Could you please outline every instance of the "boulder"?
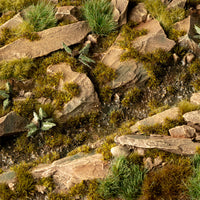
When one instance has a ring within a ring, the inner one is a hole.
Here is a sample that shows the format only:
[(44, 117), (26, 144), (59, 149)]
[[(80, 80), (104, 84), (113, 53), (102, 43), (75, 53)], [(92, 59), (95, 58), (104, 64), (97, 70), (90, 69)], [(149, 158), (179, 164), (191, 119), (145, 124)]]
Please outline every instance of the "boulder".
[(147, 11), (145, 7), (145, 4), (144, 3), (140, 3), (133, 8), (131, 10), (128, 16), (129, 20), (139, 24), (139, 23), (144, 22), (146, 21), (148, 12)]
[(120, 26), (122, 26), (122, 25), (127, 23), (127, 12), (128, 8), (129, 0), (112, 0), (111, 3), (112, 4), (114, 8), (113, 12), (114, 16), (114, 20), (119, 23), (117, 24)]
[(183, 117), (186, 122), (190, 122), (194, 124), (200, 124), (200, 110), (198, 110), (194, 111), (188, 112), (183, 115)]
[(21, 24), (23, 23), (23, 18), (22, 18), (20, 13), (17, 14), (12, 18), (0, 26), (0, 30), (4, 29), (2, 28), (7, 28), (11, 29), (15, 28)]
[(185, 155), (194, 155), (196, 152), (196, 148), (199, 147), (200, 147), (200, 143), (196, 143), (191, 140), (192, 139), (184, 138), (173, 138), (169, 136), (163, 136), (165, 137), (159, 136), (161, 137), (155, 137), (140, 135), (126, 135), (122, 136), (117, 136), (115, 137), (115, 141), (116, 143), (121, 145), (125, 145), (130, 146), (128, 147), (132, 149), (136, 148), (151, 149), (156, 149), (165, 151), (178, 154)]
[(10, 189), (14, 189), (14, 185), (15, 185), (17, 181), (15, 172), (10, 170), (5, 172), (1, 174), (0, 175), (0, 184), (5, 183), (6, 185), (7, 183)]
[(189, 32), (190, 26), (190, 21), (191, 17), (189, 15), (188, 17), (182, 20), (182, 21), (177, 22), (173, 25), (173, 29), (174, 28), (177, 30), (181, 31), (182, 30), (186, 32), (187, 34)]
[(154, 20), (150, 20), (145, 23), (141, 23), (134, 29), (139, 30), (145, 29), (149, 32), (147, 34), (139, 37), (135, 39), (132, 43), (133, 47), (142, 53), (146, 54), (147, 53), (155, 51), (157, 49), (162, 49), (168, 51), (169, 51), (175, 46), (175, 42), (172, 40), (168, 39), (162, 28), (157, 20), (153, 19)]
[(78, 7), (72, 6), (61, 6), (63, 7), (58, 7), (56, 12), (55, 16), (58, 21), (65, 21), (69, 23), (73, 23), (78, 21), (78, 19), (77, 19), (79, 14), (77, 13), (79, 12), (77, 8)]
[(13, 111), (0, 118), (0, 136), (11, 135), (9, 134), (14, 134), (26, 131), (26, 128), (25, 128), (28, 122), (26, 119), (18, 115)]
[(136, 124), (130, 127), (131, 131), (134, 132), (138, 132), (138, 127), (141, 126), (152, 126), (158, 124), (163, 124), (165, 122), (166, 118), (173, 120), (178, 119), (178, 118), (180, 115), (180, 113), (179, 108), (175, 107), (174, 107), (172, 108), (171, 108), (160, 113), (154, 115), (150, 117), (144, 119), (137, 122), (136, 123)]
[(0, 61), (3, 60), (9, 60), (22, 58), (26, 57), (33, 58), (44, 56), (54, 51), (61, 49), (63, 49), (63, 45), (62, 44), (63, 42), (68, 46), (76, 44), (81, 42), (87, 35), (90, 31), (90, 27), (89, 29), (87, 22), (82, 21), (80, 22), (79, 22), (63, 26), (55, 27), (39, 32), (40, 40), (35, 41), (31, 41), (27, 39), (22, 38), (17, 40), (12, 43), (0, 48)]
[(70, 66), (68, 64), (64, 63), (59, 63), (61, 64), (53, 65), (48, 67), (47, 72), (52, 74), (60, 72), (63, 74), (63, 79), (61, 79), (59, 85), (58, 90), (62, 90), (64, 83), (68, 83), (72, 82), (78, 84), (80, 89), (80, 93), (79, 95), (74, 97), (67, 103), (66, 103), (61, 111), (57, 111), (57, 116), (60, 120), (60, 121), (64, 122), (70, 117), (77, 115), (79, 115), (85, 112), (89, 112), (95, 110), (97, 110), (100, 104), (97, 94), (94, 89), (94, 87), (92, 83), (89, 78), (85, 74), (72, 71)]
[(111, 152), (114, 157), (125, 156), (125, 157), (129, 155), (130, 152), (128, 148), (123, 146), (116, 146), (111, 148)]
[(187, 0), (174, 0), (166, 7), (170, 9), (172, 8), (181, 7), (179, 8), (184, 8)]
[(190, 99), (190, 102), (197, 105), (200, 105), (200, 93), (193, 93)]
[(101, 154), (85, 155), (82, 153), (70, 157), (66, 157), (53, 162), (52, 164), (42, 164), (36, 167), (32, 170), (32, 174), (35, 178), (39, 178), (52, 176), (56, 185), (56, 191), (63, 192), (67, 191), (69, 188), (75, 184), (79, 183), (83, 180), (90, 180), (98, 178), (104, 178), (108, 173), (108, 167), (103, 161), (103, 157)]
[(169, 131), (170, 135), (175, 138), (194, 138), (196, 135), (196, 131), (195, 129), (191, 127), (186, 125), (181, 125), (183, 126), (179, 126), (169, 129)]

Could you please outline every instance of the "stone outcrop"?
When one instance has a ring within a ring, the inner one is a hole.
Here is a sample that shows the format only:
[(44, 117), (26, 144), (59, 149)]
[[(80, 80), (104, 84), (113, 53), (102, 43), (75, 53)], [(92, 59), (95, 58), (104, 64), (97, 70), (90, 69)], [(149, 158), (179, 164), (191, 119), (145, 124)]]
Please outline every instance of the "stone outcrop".
[(139, 24), (139, 23), (144, 22), (146, 21), (148, 12), (147, 11), (145, 7), (145, 4), (144, 3), (140, 3), (133, 8), (131, 10), (128, 17), (130, 21), (132, 21)]
[(195, 129), (191, 127), (186, 125), (181, 125), (183, 126), (178, 126), (171, 129), (169, 129), (169, 132), (172, 137), (177, 138), (194, 138), (196, 135), (196, 131)]
[(163, 124), (165, 122), (166, 118), (173, 120), (178, 119), (179, 115), (180, 117), (180, 112), (178, 108), (176, 107), (172, 107), (174, 108), (171, 108), (162, 112), (152, 116), (144, 119), (137, 122), (136, 123), (136, 124), (130, 127), (130, 128), (132, 132), (136, 132), (138, 131), (138, 127), (141, 126), (152, 126), (158, 124)]
[(112, 0), (111, 3), (113, 5), (114, 9), (113, 11), (114, 19), (118, 24), (120, 26), (127, 23), (127, 13), (129, 1), (127, 0)]
[(26, 131), (26, 128), (25, 128), (28, 122), (27, 120), (22, 117), (18, 115), (13, 111), (0, 118), (0, 136), (11, 135), (9, 134), (14, 134)]
[(33, 58), (44, 56), (54, 51), (61, 49), (63, 49), (63, 47), (62, 43), (64, 42), (68, 46), (79, 43), (85, 38), (90, 31), (90, 27), (89, 29), (87, 22), (82, 21), (80, 22), (79, 22), (63, 26), (56, 27), (45, 30), (38, 33), (39, 37), (40, 35), (40, 40), (35, 41), (31, 41), (27, 39), (22, 38), (17, 40), (12, 43), (0, 48), (0, 61), (3, 60), (9, 60), (22, 58), (26, 57)]
[(65, 104), (62, 110), (56, 113), (58, 118), (63, 122), (65, 122), (68, 118), (73, 116), (83, 114), (81, 113), (93, 111), (98, 108), (99, 104), (100, 106), (99, 100), (97, 94), (94, 89), (94, 87), (92, 83), (89, 78), (85, 74), (72, 71), (70, 66), (65, 63), (60, 63), (60, 64), (49, 66), (47, 70), (48, 73), (54, 73), (61, 72), (63, 75), (63, 79), (60, 80), (60, 84), (59, 85), (58, 90), (62, 90), (63, 86), (66, 82), (68, 83), (72, 82), (77, 84), (79, 85), (80, 93), (79, 95), (72, 98), (69, 102)]
[(20, 14), (19, 12), (17, 15), (16, 15), (12, 18), (6, 22), (2, 25), (0, 27), (0, 31), (4, 28), (9, 28), (10, 29), (15, 28), (21, 24), (23, 23), (23, 19)]
[(125, 145), (132, 149), (136, 148), (151, 149), (157, 149), (173, 153), (184, 155), (194, 155), (196, 152), (196, 148), (199, 147), (200, 147), (200, 143), (196, 143), (191, 140), (192, 139), (184, 138), (173, 138), (169, 136), (161, 137), (163, 136), (158, 137), (160, 136), (152, 137), (154, 136), (133, 135), (125, 135), (123, 136), (115, 137), (115, 142), (121, 145)]
[(39, 178), (52, 176), (56, 185), (56, 191), (60, 191), (59, 192), (68, 190), (69, 188), (75, 184), (79, 183), (83, 180), (91, 180), (97, 178), (103, 178), (107, 175), (108, 171), (108, 167), (102, 160), (103, 158), (101, 154), (87, 155), (82, 154), (78, 154), (71, 157), (66, 157), (53, 162), (52, 164), (45, 165), (45, 164), (37, 166), (36, 168), (32, 170), (32, 173), (35, 178)]

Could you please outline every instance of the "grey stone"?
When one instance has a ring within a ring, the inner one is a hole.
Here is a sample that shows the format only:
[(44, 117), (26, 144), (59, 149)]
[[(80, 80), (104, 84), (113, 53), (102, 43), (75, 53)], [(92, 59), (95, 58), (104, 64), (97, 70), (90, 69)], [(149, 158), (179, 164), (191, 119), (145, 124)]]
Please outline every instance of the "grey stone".
[(128, 148), (123, 146), (116, 146), (112, 148), (111, 147), (111, 152), (114, 157), (125, 156), (125, 157), (129, 155), (130, 152)]
[(34, 58), (43, 56), (60, 49), (63, 49), (63, 42), (68, 46), (79, 43), (85, 38), (90, 31), (90, 27), (89, 29), (87, 22), (82, 21), (80, 22), (79, 22), (63, 26), (55, 27), (39, 32), (40, 40), (35, 41), (31, 41), (27, 39), (22, 38), (17, 40), (12, 43), (0, 48), (0, 61), (3, 60), (9, 60), (23, 58), (25, 57)]
[(172, 137), (179, 138), (194, 138), (196, 135), (196, 131), (195, 129), (191, 127), (186, 125), (181, 125), (183, 126), (179, 126), (169, 129), (169, 132)]
[(0, 175), (0, 183), (4, 183), (8, 184), (12, 183), (16, 183), (16, 175), (14, 171), (8, 170), (10, 171), (5, 172), (1, 174)]
[(162, 137), (154, 137), (139, 135), (125, 135), (123, 136), (117, 136), (115, 137), (115, 141), (116, 143), (121, 145), (125, 145), (129, 146), (130, 150), (132, 147), (134, 150), (135, 146), (136, 148), (153, 149), (157, 149), (173, 153), (184, 155), (194, 155), (196, 152), (196, 148), (200, 146), (200, 143), (196, 143), (191, 140), (192, 139), (184, 138), (173, 138), (169, 136)]

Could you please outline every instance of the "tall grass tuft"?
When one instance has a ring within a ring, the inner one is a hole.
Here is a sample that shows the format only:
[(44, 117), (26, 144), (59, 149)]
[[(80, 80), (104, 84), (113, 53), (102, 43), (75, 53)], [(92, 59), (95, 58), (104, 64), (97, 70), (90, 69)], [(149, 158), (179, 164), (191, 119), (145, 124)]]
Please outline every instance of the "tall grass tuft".
[(55, 10), (53, 5), (48, 2), (44, 1), (40, 1), (35, 5), (30, 6), (25, 12), (24, 15), (25, 21), (26, 21), (31, 25), (34, 27), (34, 31), (38, 32), (39, 31), (56, 26)]
[(116, 24), (113, 18), (113, 8), (109, 0), (86, 0), (83, 6), (82, 12), (83, 10), (83, 15), (88, 22), (93, 32), (99, 35), (106, 35), (113, 31), (116, 27)]

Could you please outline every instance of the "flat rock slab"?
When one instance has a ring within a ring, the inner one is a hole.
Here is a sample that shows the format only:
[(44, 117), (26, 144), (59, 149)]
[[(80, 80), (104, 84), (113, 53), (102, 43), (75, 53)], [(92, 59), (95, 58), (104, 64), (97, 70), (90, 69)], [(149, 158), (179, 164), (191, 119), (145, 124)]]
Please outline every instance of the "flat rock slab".
[(25, 128), (28, 122), (26, 119), (18, 115), (13, 111), (0, 118), (0, 136), (11, 135), (9, 134), (14, 134), (26, 131), (26, 128)]
[(163, 124), (165, 122), (166, 118), (173, 120), (178, 119), (178, 118), (180, 115), (180, 113), (179, 108), (175, 107), (174, 107), (172, 108), (171, 108), (162, 112), (152, 116), (144, 119), (137, 122), (136, 123), (136, 124), (130, 127), (130, 128), (132, 132), (136, 132), (138, 131), (138, 127), (141, 126), (152, 126), (158, 124)]
[(70, 83), (72, 82), (78, 84), (80, 90), (80, 94), (79, 95), (72, 98), (69, 102), (65, 104), (62, 110), (63, 111), (57, 111), (56, 113), (58, 118), (63, 122), (64, 122), (70, 117), (72, 117), (76, 115), (80, 115), (86, 112), (90, 112), (96, 110), (97, 110), (100, 105), (100, 104), (97, 93), (95, 92), (94, 87), (90, 79), (85, 74), (72, 71), (70, 66), (65, 63), (60, 63), (60, 64), (49, 66), (47, 70), (48, 73), (56, 73), (61, 72), (63, 75), (63, 79), (60, 80), (59, 86), (58, 90), (62, 90), (65, 83)]
[(115, 137), (115, 142), (121, 145), (126, 145), (130, 147), (128, 148), (133, 148), (153, 149), (157, 149), (173, 153), (185, 155), (194, 155), (196, 152), (196, 148), (200, 146), (200, 143), (195, 143), (191, 141), (193, 140), (186, 138), (173, 138), (169, 136), (162, 137), (155, 137), (139, 135), (127, 135), (125, 136)]
[(60, 159), (60, 160), (55, 161), (51, 164), (47, 165), (40, 165), (36, 167), (36, 168), (32, 170), (32, 173), (35, 178), (39, 178), (53, 176), (53, 178), (57, 186), (56, 190), (60, 192), (61, 191), (65, 191), (75, 184), (79, 183), (83, 180), (91, 180), (97, 178), (103, 178), (107, 175), (108, 171), (108, 166), (103, 162), (103, 158), (101, 154), (87, 155), (81, 154), (77, 154), (77, 155)]
[(90, 31), (90, 29), (85, 21), (81, 21), (81, 22), (74, 23), (69, 25), (61, 26), (52, 28), (39, 32), (40, 40), (35, 41), (31, 41), (27, 39), (22, 38), (17, 40), (12, 43), (0, 48), (0, 61), (3, 60), (9, 60), (22, 58), (26, 57), (33, 58), (44, 56), (50, 53), (60, 49), (63, 49), (63, 44), (62, 46), (63, 41), (67, 46), (73, 45), (77, 43), (80, 43), (87, 35)]

